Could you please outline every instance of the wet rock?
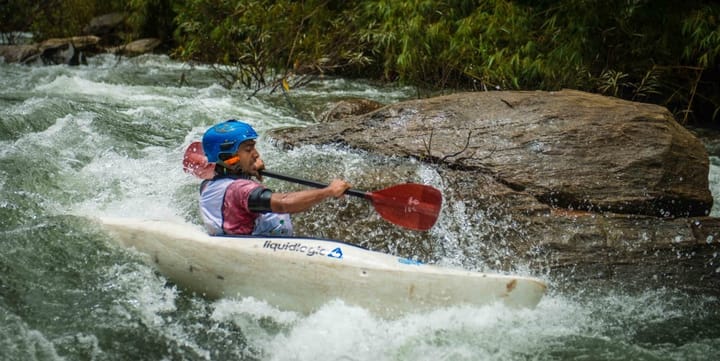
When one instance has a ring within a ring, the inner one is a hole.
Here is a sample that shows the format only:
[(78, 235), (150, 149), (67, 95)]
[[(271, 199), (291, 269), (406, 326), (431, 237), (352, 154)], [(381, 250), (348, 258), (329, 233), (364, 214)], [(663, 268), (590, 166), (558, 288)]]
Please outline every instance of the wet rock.
[(44, 41), (39, 44), (40, 49), (44, 50), (49, 49), (62, 47), (70, 44), (79, 50), (84, 51), (98, 51), (101, 38), (97, 36), (88, 35), (86, 36), (78, 36), (63, 38), (54, 38), (48, 39)]
[(112, 53), (125, 55), (129, 56), (133, 56), (153, 52), (157, 47), (161, 45), (162, 41), (157, 38), (146, 38), (133, 41), (127, 44), (115, 47), (109, 48), (108, 51)]
[(152, 38), (140, 39), (121, 46), (106, 47), (102, 45), (104, 39), (93, 35), (62, 38), (54, 38), (46, 40), (38, 44), (20, 45), (10, 45), (0, 46), (0, 54), (8, 64), (16, 62), (31, 65), (55, 65), (59, 64), (74, 65), (87, 64), (86, 57), (103, 52), (133, 56), (152, 52), (163, 43), (160, 39)]
[(0, 45), (0, 57), (2, 57), (4, 62), (9, 63), (25, 62), (28, 59), (41, 53), (38, 44), (25, 44), (23, 45)]
[(98, 43), (99, 45), (100, 38), (93, 36), (75, 36), (77, 37), (59, 38), (52, 38), (37, 44), (20, 45), (0, 46), (0, 56), (3, 56), (6, 63), (12, 63), (17, 62), (25, 64), (50, 65), (64, 64), (69, 65), (74, 65), (87, 64), (86, 59), (87, 54), (91, 54), (99, 51)]
[(50, 65), (59, 65), (61, 64), (74, 66), (81, 65), (87, 65), (86, 52), (95, 53), (98, 49), (99, 38), (95, 36), (77, 36), (79, 37), (59, 38), (49, 39), (40, 43), (38, 47), (40, 52), (22, 61), (25, 64)]
[(83, 53), (79, 51), (71, 44), (66, 44), (61, 46), (49, 48), (45, 48), (40, 55), (39, 58), (43, 65), (67, 65), (76, 66), (82, 64), (87, 65), (86, 59)]
[(440, 227), (484, 234), (484, 242), (506, 245), (508, 251), (498, 255), (479, 251), (473, 256), (491, 259), (511, 270), (517, 258), (528, 260), (538, 268), (549, 269), (552, 274), (577, 280), (592, 278), (648, 286), (676, 285), (682, 288), (720, 294), (719, 242), (706, 241), (720, 238), (720, 221), (708, 216), (713, 202), (708, 186), (708, 154), (700, 141), (676, 122), (666, 108), (564, 89), (557, 92), (497, 92), (465, 93), (393, 104), (366, 114), (297, 129), (279, 129), (269, 135), (284, 146), (337, 143), (379, 154), (414, 157), (436, 165), (444, 180), (446, 208), (444, 215), (460, 203), (464, 217), (446, 216)]
[(355, 99), (346, 99), (329, 105), (326, 110), (322, 112), (318, 118), (318, 122), (330, 122), (349, 117), (349, 116), (365, 114), (380, 108), (384, 105), (372, 100), (353, 98)]
[(288, 129), (275, 137), (288, 144), (315, 143), (341, 143), (381, 154), (410, 156), (454, 168), (491, 174), (499, 182), (513, 189), (529, 193), (543, 203), (558, 207), (622, 213), (667, 216), (684, 216), (707, 215), (712, 207), (712, 199), (708, 186), (708, 155), (700, 141), (676, 122), (666, 109), (656, 105), (637, 103), (576, 91), (555, 92), (500, 92), (466, 93), (394, 104), (368, 114), (296, 131)]
[(153, 51), (163, 42), (157, 38), (146, 38), (133, 41), (127, 44), (124, 48), (127, 53), (136, 54), (142, 54), (149, 53)]

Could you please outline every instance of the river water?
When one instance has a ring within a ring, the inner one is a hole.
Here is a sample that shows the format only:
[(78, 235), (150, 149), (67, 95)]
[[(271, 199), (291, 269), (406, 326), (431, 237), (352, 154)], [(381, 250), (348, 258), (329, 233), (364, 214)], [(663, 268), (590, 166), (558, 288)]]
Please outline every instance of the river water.
[[(210, 68), (186, 66), (161, 56), (144, 56), (130, 60), (98, 55), (85, 67), (0, 65), (0, 360), (503, 360), (715, 360), (720, 354), (720, 312), (717, 298), (682, 293), (671, 289), (628, 290), (621, 284), (608, 284), (601, 289), (589, 289), (580, 284), (567, 286), (546, 271), (532, 271), (516, 263), (516, 271), (545, 279), (550, 285), (548, 293), (534, 310), (519, 310), (498, 306), (450, 308), (385, 320), (334, 300), (310, 316), (279, 310), (251, 298), (210, 300), (182, 291), (140, 260), (139, 255), (117, 246), (89, 217), (97, 215), (131, 216), (199, 223), (195, 207), (198, 180), (181, 172), (180, 162), (185, 147), (214, 122), (230, 118), (249, 119), (260, 133), (272, 128), (308, 124), (308, 110), (320, 110), (323, 104), (342, 97), (362, 97), (389, 103), (414, 97), (414, 89), (382, 87), (367, 82), (326, 79), (290, 92), (291, 105), (281, 93), (230, 91), (215, 84)], [(432, 167), (401, 159), (382, 159), (348, 149), (308, 146), (284, 152), (261, 139), (260, 150), (269, 168), (321, 181), (340, 175), (357, 184), (378, 165), (405, 170), (402, 176), (443, 188), (442, 180)], [(470, 269), (494, 270), (495, 260), (472, 257), (463, 244), (483, 244), (484, 233), (501, 231), (512, 222), (472, 228), (472, 233), (447, 224), (462, 222), (462, 201), (450, 198), (434, 231), (421, 238), (423, 259)], [(412, 254), (414, 236), (402, 230), (377, 232), (361, 222), (343, 226), (327, 212), (314, 212), (304, 218), (302, 229), (323, 234), (328, 227), (342, 228), (359, 238), (383, 238), (390, 251), (402, 248)], [(346, 208), (360, 201), (344, 200), (326, 207)], [(711, 186), (718, 189), (718, 168), (712, 165)], [(374, 217), (373, 213), (361, 210), (358, 218)], [(280, 191), (290, 186), (272, 183)], [(483, 222), (482, 214), (474, 216), (474, 222)], [(185, 72), (187, 84), (178, 83)]]

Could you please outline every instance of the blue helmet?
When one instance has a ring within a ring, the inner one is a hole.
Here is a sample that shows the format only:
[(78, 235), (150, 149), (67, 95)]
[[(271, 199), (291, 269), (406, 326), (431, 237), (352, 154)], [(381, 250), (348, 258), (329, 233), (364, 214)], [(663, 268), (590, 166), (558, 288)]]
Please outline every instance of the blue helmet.
[(218, 162), (222, 154), (232, 155), (236, 153), (241, 143), (258, 137), (257, 133), (249, 124), (233, 119), (215, 125), (208, 129), (204, 134), (202, 140), (203, 150), (209, 162)]

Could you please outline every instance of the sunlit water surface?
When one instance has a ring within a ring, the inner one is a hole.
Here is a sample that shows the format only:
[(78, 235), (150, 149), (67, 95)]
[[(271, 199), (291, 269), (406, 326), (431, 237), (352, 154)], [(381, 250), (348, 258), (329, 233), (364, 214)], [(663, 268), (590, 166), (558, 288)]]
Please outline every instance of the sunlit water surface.
[[(182, 291), (142, 262), (138, 255), (118, 247), (86, 216), (105, 215), (157, 218), (198, 224), (196, 203), (198, 180), (182, 172), (180, 164), (184, 148), (214, 122), (230, 118), (249, 119), (260, 133), (278, 127), (306, 125), (328, 102), (347, 97), (361, 97), (389, 103), (414, 97), (414, 89), (385, 87), (365, 82), (336, 79), (323, 79), (306, 88), (290, 90), (290, 102), (280, 93), (229, 91), (215, 84), (209, 68), (187, 66), (156, 55), (124, 60), (102, 55), (91, 59), (89, 67), (30, 67), (0, 64), (0, 275), (0, 360), (603, 360), (715, 360), (720, 354), (720, 316), (715, 298), (688, 295), (668, 289), (628, 291), (621, 285), (608, 284), (604, 289), (586, 289), (581, 285), (558, 287), (562, 281), (515, 264), (515, 269), (550, 282), (550, 290), (535, 310), (516, 310), (499, 304), (476, 308), (449, 308), (385, 320), (335, 300), (309, 316), (280, 310), (251, 298), (208, 300)], [(381, 158), (342, 148), (306, 146), (285, 152), (260, 138), (260, 150), (270, 168), (306, 177), (339, 176), (357, 183), (380, 166), (403, 170), (402, 176), (443, 188), (442, 180), (432, 167), (410, 160)], [(449, 199), (439, 223), (429, 236), (432, 262), (492, 271), (494, 260), (469, 257), (459, 244), (483, 244), (484, 233), (508, 226), (496, 223), (462, 235), (449, 226), (467, 219), (461, 200)], [(380, 231), (359, 224), (344, 225), (326, 213), (316, 212), (304, 218), (304, 229), (323, 233), (328, 227), (349, 227), (348, 233), (381, 240), (393, 252), (399, 239), (411, 244), (416, 239), (402, 231)], [(719, 160), (713, 154), (710, 181), (714, 191), (720, 188)], [(355, 201), (347, 200), (329, 205), (342, 211)], [(280, 191), (291, 187), (278, 182), (271, 184)], [(185, 72), (188, 83), (180, 87), (181, 74)], [(482, 214), (473, 216), (473, 222), (483, 222)]]

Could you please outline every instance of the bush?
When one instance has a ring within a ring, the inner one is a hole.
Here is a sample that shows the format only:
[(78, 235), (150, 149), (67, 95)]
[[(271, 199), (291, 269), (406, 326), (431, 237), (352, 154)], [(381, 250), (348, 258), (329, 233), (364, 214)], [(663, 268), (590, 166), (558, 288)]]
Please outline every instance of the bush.
[(39, 38), (76, 35), (93, 16), (120, 10), (127, 11), (131, 31), (130, 38), (154, 36), (169, 40), (171, 31), (177, 45), (173, 54), (181, 59), (212, 64), (226, 87), (241, 86), (257, 89), (279, 86), (288, 80), (297, 87), (322, 74), (375, 78), (415, 85), (424, 90), (556, 89), (571, 88), (595, 92), (627, 99), (666, 105), (682, 123), (706, 123), (720, 118), (720, 23), (720, 4), (706, 0), (633, 0), (590, 1), (586, 0), (324, 0), (129, 0), (48, 0), (41, 5), (15, 0), (6, 0), (8, 10), (2, 14), (2, 31), (6, 32), (28, 26)]
[(175, 54), (183, 59), (200, 61), (220, 65), (215, 68), (227, 87), (239, 85), (258, 89), (269, 85), (275, 86), (292, 75), (300, 76), (293, 78), (296, 83), (306, 81), (308, 76), (327, 73), (336, 73), (366, 64), (370, 60), (362, 54), (363, 44), (355, 36), (356, 30), (353, 25), (358, 23), (352, 1), (338, 2), (330, 6), (327, 1), (311, 0), (299, 2), (287, 0), (275, 1), (224, 1), (188, 0), (178, 5), (176, 38), (180, 45)]

